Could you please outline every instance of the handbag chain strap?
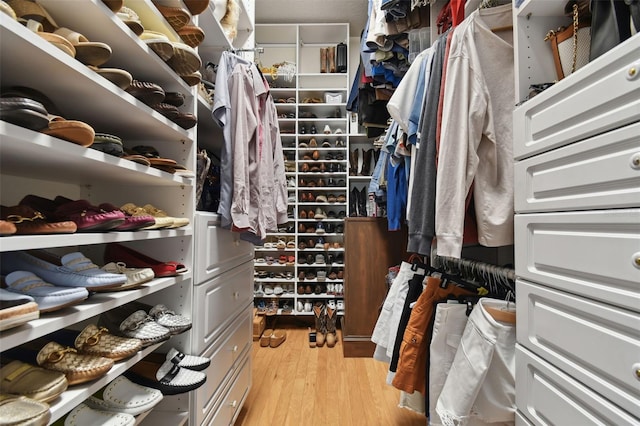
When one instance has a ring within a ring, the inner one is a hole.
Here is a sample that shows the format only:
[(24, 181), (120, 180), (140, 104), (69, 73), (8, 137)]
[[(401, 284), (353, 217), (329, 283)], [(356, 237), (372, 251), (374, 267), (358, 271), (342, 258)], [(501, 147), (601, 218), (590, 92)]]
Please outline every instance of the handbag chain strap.
[(572, 64), (571, 73), (575, 72), (577, 63), (578, 39), (578, 25), (579, 21), (578, 16), (579, 15), (578, 10), (578, 6), (576, 2), (573, 5), (573, 59)]

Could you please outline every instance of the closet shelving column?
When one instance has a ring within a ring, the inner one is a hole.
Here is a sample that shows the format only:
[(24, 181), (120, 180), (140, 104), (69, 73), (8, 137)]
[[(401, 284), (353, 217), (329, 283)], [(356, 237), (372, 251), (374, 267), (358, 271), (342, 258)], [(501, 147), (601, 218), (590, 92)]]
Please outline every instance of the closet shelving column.
[[(640, 131), (640, 85), (638, 57), (640, 34), (632, 37), (516, 108), (514, 115), (515, 197), (515, 262), (517, 278), (516, 424), (638, 424), (640, 420), (640, 394), (637, 389), (640, 376), (640, 290), (637, 285), (640, 280), (640, 204), (638, 135)], [(528, 0), (515, 10), (516, 100), (521, 101), (527, 96), (530, 84), (555, 81), (556, 76), (550, 47), (543, 40), (547, 31), (570, 23), (563, 10), (564, 2)]]
[[(257, 59), (265, 67), (286, 61), (297, 64), (297, 73), (292, 81), (288, 81), (281, 75), (276, 78), (268, 76), (277, 106), (288, 178), (290, 221), (288, 225), (272, 235), (265, 247), (256, 249), (256, 271), (266, 271), (267, 278), (256, 277), (256, 304), (267, 304), (273, 300), (279, 300), (279, 314), (312, 315), (311, 306), (316, 300), (341, 299), (345, 281), (338, 277), (343, 269), (343, 220), (347, 213), (347, 164), (348, 126), (346, 108), (348, 77), (346, 73), (321, 73), (320, 49), (348, 41), (348, 24), (262, 24), (256, 26), (256, 44), (264, 49)], [(321, 211), (328, 215), (326, 219), (309, 218), (309, 212)], [(319, 271), (326, 272), (326, 281), (316, 279)], [(267, 265), (267, 255), (275, 259), (271, 266)], [(324, 235), (315, 231), (324, 226)], [(326, 197), (327, 201), (317, 199), (318, 195)], [(309, 146), (313, 138), (317, 146)], [(286, 246), (278, 250), (278, 242)], [(271, 293), (277, 287), (278, 296)], [(329, 279), (333, 272), (337, 279)]]
[[(0, 157), (2, 205), (15, 206), (27, 193), (52, 198), (60, 194), (72, 199), (86, 199), (95, 204), (109, 202), (119, 206), (131, 201), (140, 205), (151, 203), (166, 210), (170, 215), (192, 218), (194, 209), (194, 180), (176, 176), (4, 122), (0, 122), (2, 153)], [(67, 117), (84, 121), (99, 131), (117, 135), (123, 139), (125, 147), (152, 143), (164, 156), (175, 159), (190, 169), (195, 169), (195, 129), (182, 129), (23, 26), (7, 17), (0, 21), (2, 87), (27, 86), (46, 94)], [(169, 91), (186, 93), (185, 112), (195, 108), (191, 89), (98, 0), (80, 2), (40, 0), (59, 25), (79, 31), (90, 39), (107, 43), (114, 50), (108, 66), (126, 69), (138, 79), (154, 82)], [(135, 290), (92, 295), (85, 303), (46, 315), (19, 327), (1, 332), (0, 347), (5, 351), (64, 328), (81, 329), (88, 322), (95, 323), (101, 313), (138, 299), (146, 303), (163, 303), (178, 313), (191, 316), (191, 291), (192, 273), (177, 277), (156, 279)], [(154, 258), (172, 260), (182, 263), (192, 270), (193, 227), (172, 230), (70, 234), (63, 237), (48, 235), (2, 237), (0, 251), (45, 249), (60, 253), (79, 251), (101, 264), (104, 245), (111, 242), (124, 243)], [(126, 360), (119, 362), (104, 376), (94, 381), (70, 388), (51, 404), (52, 422), (58, 419), (159, 346), (155, 344)], [(155, 424), (180, 425), (189, 420), (189, 394), (165, 398), (152, 412), (163, 412), (163, 421)], [(190, 333), (172, 337), (167, 344), (188, 352), (190, 345)]]
[[(192, 353), (211, 359), (211, 365), (206, 369), (207, 383), (192, 393), (190, 424), (203, 425), (233, 424), (242, 408), (250, 389), (252, 380), (251, 369), (253, 286), (253, 245), (239, 239), (239, 234), (220, 228), (219, 215), (209, 211), (196, 211), (194, 223), (194, 243), (193, 314), (198, 320), (194, 323), (192, 331)], [(205, 39), (197, 48), (204, 65), (210, 62), (218, 65), (222, 51), (236, 49), (251, 49), (253, 45), (253, 0), (239, 1), (240, 11), (236, 37), (232, 40), (228, 38), (219, 22), (224, 13), (211, 2), (207, 10), (196, 17), (197, 23), (205, 32)], [(207, 149), (211, 162), (218, 163), (223, 143), (223, 131), (212, 119), (212, 106), (198, 90), (198, 150)], [(216, 206), (199, 206), (204, 210)]]

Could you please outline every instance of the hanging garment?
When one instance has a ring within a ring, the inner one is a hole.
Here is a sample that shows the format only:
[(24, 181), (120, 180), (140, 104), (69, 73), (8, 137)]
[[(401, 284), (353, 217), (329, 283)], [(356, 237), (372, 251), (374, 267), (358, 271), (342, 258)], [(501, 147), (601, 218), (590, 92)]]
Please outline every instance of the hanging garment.
[(287, 193), (282, 150), (277, 124), (277, 113), (265, 81), (255, 65), (238, 64), (233, 70), (229, 79), (229, 88), (232, 106), (229, 124), (233, 132), (233, 192), (231, 208), (232, 219), (235, 230), (248, 232), (254, 234), (261, 240), (265, 238), (268, 231), (277, 229), (279, 223), (287, 223)]
[(436, 405), (436, 411), (443, 425), (447, 426), (476, 425), (515, 425), (515, 354), (516, 332), (515, 325), (496, 321), (484, 308), (488, 306), (499, 309), (507, 308), (508, 302), (496, 299), (481, 298), (469, 316), (457, 351)]
[(465, 201), (472, 184), (478, 230), (478, 240), (481, 245), (492, 247), (513, 244), (513, 128), (512, 117), (514, 98), (514, 73), (512, 33), (494, 33), (490, 28), (512, 25), (512, 5), (508, 5), (476, 10), (455, 29), (447, 66), (442, 123), (441, 142), (438, 158), (438, 175), (436, 189), (436, 212), (435, 216), (438, 255), (459, 258), (462, 248)]
[(442, 426), (439, 416), (436, 413), (436, 404), (449, 372), (461, 340), (468, 319), (466, 314), (467, 306), (463, 304), (457, 304), (441, 303), (437, 305), (433, 326), (432, 338), (430, 346), (429, 379), (428, 391), (429, 397), (429, 426)]
[(435, 224), (436, 150), (435, 137), (438, 101), (441, 82), (441, 76), (446, 45), (446, 34), (439, 37), (434, 45), (435, 52), (431, 68), (427, 91), (424, 101), (420, 134), (417, 147), (413, 181), (421, 183), (412, 187), (411, 198), (411, 208), (408, 212), (408, 231), (409, 237), (407, 251), (426, 255), (430, 253), (432, 239), (435, 235)]
[[(385, 299), (383, 306), (373, 330), (371, 340), (376, 346), (373, 358), (377, 360), (389, 363), (391, 360), (391, 356), (399, 324), (402, 311), (409, 288), (409, 282), (416, 276), (423, 277), (425, 272), (424, 269), (407, 262), (402, 262), (398, 273), (393, 281)], [(421, 279), (420, 277), (420, 290), (422, 290)]]
[(429, 346), (431, 339), (431, 326), (435, 309), (435, 304), (450, 297), (472, 296), (473, 293), (455, 285), (447, 284), (442, 288), (440, 279), (435, 277), (428, 277), (426, 287), (416, 302), (412, 310), (408, 325), (403, 336), (403, 341), (401, 345), (398, 366), (392, 385), (398, 389), (410, 393), (417, 391), (424, 395), (426, 391), (425, 380), (427, 373), (426, 369), (429, 357)]
[(231, 203), (233, 195), (233, 136), (231, 127), (226, 125), (229, 123), (232, 106), (229, 90), (228, 80), (235, 66), (240, 63), (247, 65), (251, 62), (224, 50), (221, 55), (216, 76), (216, 89), (214, 93), (214, 103), (212, 113), (213, 119), (223, 130), (223, 136), (224, 142), (222, 146), (220, 160), (221, 179), (220, 184), (220, 201), (217, 213), (221, 216), (221, 227), (226, 228), (230, 228), (232, 223), (231, 214)]

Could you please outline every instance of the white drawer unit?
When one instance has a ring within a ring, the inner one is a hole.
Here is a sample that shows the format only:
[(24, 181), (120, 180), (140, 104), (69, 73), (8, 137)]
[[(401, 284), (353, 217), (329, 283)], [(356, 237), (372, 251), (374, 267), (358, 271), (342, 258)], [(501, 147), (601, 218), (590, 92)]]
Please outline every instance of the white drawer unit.
[[(634, 415), (640, 417), (640, 378), (637, 373), (640, 368), (640, 314), (632, 312), (519, 280), (517, 284), (517, 341), (544, 359), (593, 390)], [(562, 424), (583, 424), (579, 422)]]
[(226, 332), (222, 335), (201, 355), (211, 359), (211, 364), (206, 371), (208, 381), (194, 393), (196, 424), (207, 424), (203, 421), (213, 410), (225, 387), (225, 382), (233, 376), (240, 360), (248, 355), (251, 351), (252, 333), (252, 324), (251, 307), (240, 314)]
[(532, 424), (538, 426), (554, 426), (577, 425), (583, 426), (598, 425), (640, 425), (640, 420), (626, 412), (549, 363), (519, 345), (516, 348), (516, 363), (523, 367), (518, 369), (516, 377), (516, 398), (518, 407), (526, 411), (522, 414), (529, 419), (522, 419), (523, 425)]
[(199, 212), (195, 216), (195, 230), (196, 240), (194, 282), (200, 284), (238, 265), (252, 260), (254, 256), (253, 244), (239, 239), (239, 234), (219, 227), (219, 216), (213, 213)]
[(640, 313), (640, 209), (622, 209), (616, 210), (537, 214), (518, 214), (515, 218), (515, 243), (517, 247), (515, 257), (516, 273), (519, 277), (635, 311)]
[[(253, 263), (245, 263), (220, 275), (213, 279), (194, 287), (194, 316), (200, 324), (194, 328), (193, 337), (193, 348), (196, 353), (203, 353), (213, 342), (231, 323), (236, 316), (248, 306), (252, 304), (253, 294), (252, 282), (253, 278)], [(249, 319), (251, 314), (246, 314)]]
[(201, 425), (212, 426), (226, 426), (234, 424), (240, 409), (245, 401), (251, 386), (251, 361), (248, 355), (242, 362), (231, 382), (227, 392), (224, 394), (212, 416), (205, 420)]
[(602, 133), (640, 120), (640, 57), (637, 52), (640, 47), (640, 34), (590, 63), (566, 79), (562, 80), (516, 109), (514, 113), (514, 134), (518, 143), (514, 144), (514, 158), (518, 160)]
[(515, 209), (519, 212), (530, 212), (635, 207), (640, 203), (640, 121), (610, 132), (517, 162), (514, 167), (515, 183)]

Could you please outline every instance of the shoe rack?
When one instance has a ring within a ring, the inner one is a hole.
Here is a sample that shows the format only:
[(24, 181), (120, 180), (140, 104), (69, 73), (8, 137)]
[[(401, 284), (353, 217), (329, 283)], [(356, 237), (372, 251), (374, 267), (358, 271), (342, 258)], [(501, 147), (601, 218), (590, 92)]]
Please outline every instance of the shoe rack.
[[(97, 323), (99, 314), (136, 300), (150, 304), (163, 303), (178, 313), (192, 318), (196, 328), (193, 305), (195, 180), (161, 171), (5, 122), (0, 120), (0, 194), (2, 205), (15, 206), (27, 193), (52, 198), (59, 194), (72, 199), (87, 199), (96, 204), (106, 201), (120, 206), (130, 202), (160, 206), (170, 215), (189, 218), (192, 223), (184, 228), (130, 232), (80, 233), (64, 235), (7, 236), (0, 238), (0, 252), (36, 249), (45, 249), (59, 253), (80, 251), (101, 266), (105, 244), (116, 242), (123, 243), (153, 258), (183, 263), (190, 271), (177, 277), (155, 279), (137, 289), (120, 292), (93, 294), (82, 304), (47, 314), (18, 327), (3, 331), (0, 337), (0, 347), (4, 352), (64, 328), (81, 329), (88, 323)], [(201, 116), (197, 127), (185, 130), (133, 97), (22, 25), (2, 13), (0, 20), (0, 75), (2, 87), (25, 86), (41, 91), (54, 102), (65, 118), (84, 121), (97, 131), (121, 136), (125, 146), (154, 145), (162, 154), (195, 171), (199, 128), (209, 126), (210, 115), (194, 87), (187, 84), (99, 0), (38, 0), (60, 25), (84, 34), (89, 40), (107, 43), (114, 53), (104, 66), (127, 70), (136, 79), (159, 84), (166, 90), (185, 94), (183, 110)], [(154, 345), (115, 365), (106, 375), (90, 383), (71, 387), (50, 404), (51, 421), (55, 422), (88, 397), (116, 378), (160, 345)], [(166, 397), (141, 423), (176, 426), (194, 422), (191, 393)], [(146, 28), (168, 28), (167, 24), (150, 0), (127, 0), (125, 4), (135, 6)], [(219, 27), (206, 27), (208, 44), (228, 48), (247, 39), (234, 42), (218, 34)], [(192, 331), (171, 338), (167, 344), (189, 354), (194, 346)], [(222, 392), (215, 394), (220, 402), (239, 388), (227, 381)], [(236, 374), (246, 390), (251, 384), (243, 370), (243, 375)], [(223, 407), (230, 424), (237, 413)], [(201, 16), (205, 21), (213, 11), (212, 3)], [(249, 8), (242, 5), (242, 15)]]
[(278, 112), (288, 185), (290, 222), (268, 237), (266, 244), (255, 249), (255, 305), (260, 309), (273, 310), (279, 315), (313, 316), (312, 305), (319, 301), (335, 300), (340, 314), (344, 314), (344, 220), (348, 215), (348, 165), (349, 125), (346, 104), (351, 82), (349, 73), (331, 72), (330, 61), (322, 65), (322, 50), (349, 42), (349, 24), (256, 24), (256, 46), (265, 49), (255, 58), (264, 69), (283, 62), (296, 64), (296, 73), (289, 78), (281, 73), (266, 73)]

